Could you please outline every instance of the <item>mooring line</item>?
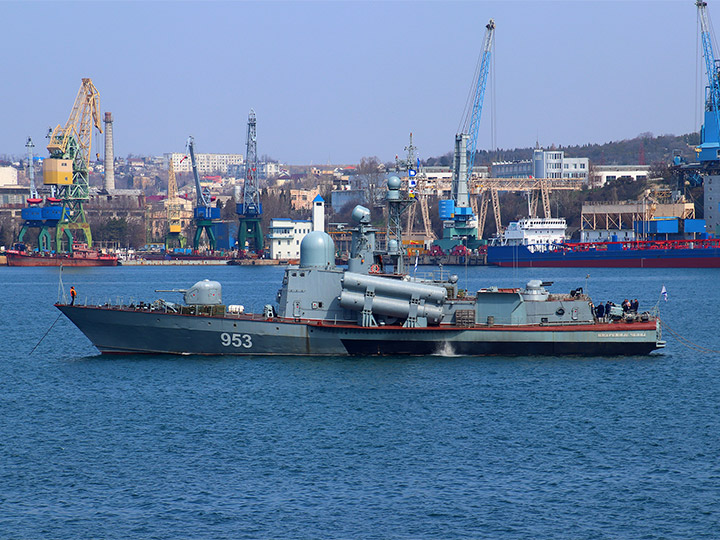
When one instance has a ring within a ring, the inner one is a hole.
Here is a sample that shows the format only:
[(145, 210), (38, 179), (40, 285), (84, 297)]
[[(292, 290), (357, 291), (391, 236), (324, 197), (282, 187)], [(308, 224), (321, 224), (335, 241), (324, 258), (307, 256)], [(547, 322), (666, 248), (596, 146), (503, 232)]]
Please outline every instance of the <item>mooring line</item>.
[(60, 313), (56, 319), (52, 324), (50, 327), (38, 342), (29, 353), (31, 355), (36, 349), (52, 329), (62, 315), (62, 313)]
[(679, 342), (689, 348), (698, 352), (711, 353), (716, 354), (720, 354), (720, 350), (711, 349), (700, 345), (689, 340), (683, 337), (676, 332), (670, 327), (669, 327), (665, 321), (661, 319), (660, 322), (663, 328), (667, 329)]

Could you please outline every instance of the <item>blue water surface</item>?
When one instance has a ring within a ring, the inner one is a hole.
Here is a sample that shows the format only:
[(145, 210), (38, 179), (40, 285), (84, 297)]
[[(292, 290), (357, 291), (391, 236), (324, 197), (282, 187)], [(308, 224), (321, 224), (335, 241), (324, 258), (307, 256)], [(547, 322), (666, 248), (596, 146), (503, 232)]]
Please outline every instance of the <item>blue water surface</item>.
[[(667, 349), (646, 357), (608, 358), (497, 357), (355, 358), (103, 356), (52, 305), (58, 294), (58, 269), (0, 267), (0, 336), (4, 354), (0, 367), (0, 538), (92, 538), (378, 538), (719, 538), (720, 530), (720, 354), (689, 349), (666, 332)], [(719, 350), (717, 270), (590, 269), (536, 269), (454, 268), (463, 286), (523, 286), (531, 277), (555, 282), (552, 291), (565, 292), (582, 285), (597, 302), (637, 297), (645, 310), (656, 303), (665, 284), (669, 302), (660, 301), (664, 319), (676, 334), (705, 349)], [(64, 270), (63, 285), (77, 287), (79, 301), (179, 299), (172, 293), (154, 293), (155, 289), (184, 288), (205, 277), (222, 282), (224, 303), (243, 304), (254, 312), (273, 301), (283, 273), (280, 267), (124, 267)], [(47, 337), (29, 354), (53, 323)]]

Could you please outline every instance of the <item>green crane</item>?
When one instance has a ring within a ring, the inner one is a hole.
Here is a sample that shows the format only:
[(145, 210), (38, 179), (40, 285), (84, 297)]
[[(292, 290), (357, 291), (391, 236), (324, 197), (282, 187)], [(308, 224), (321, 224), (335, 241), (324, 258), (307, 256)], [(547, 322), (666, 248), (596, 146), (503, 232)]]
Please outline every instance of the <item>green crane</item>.
[[(82, 233), (87, 247), (92, 247), (92, 236), (83, 205), (89, 200), (88, 166), (91, 153), (92, 131), (93, 125), (101, 133), (99, 94), (90, 78), (83, 78), (82, 83), (69, 118), (64, 126), (59, 125), (48, 134), (49, 142), (47, 148), (51, 156), (45, 159), (43, 165), (43, 183), (57, 186), (58, 196), (62, 204), (61, 214), (56, 226), (55, 237), (57, 251), (73, 251), (73, 246), (79, 239), (74, 235)], [(67, 244), (62, 243), (67, 239)]]

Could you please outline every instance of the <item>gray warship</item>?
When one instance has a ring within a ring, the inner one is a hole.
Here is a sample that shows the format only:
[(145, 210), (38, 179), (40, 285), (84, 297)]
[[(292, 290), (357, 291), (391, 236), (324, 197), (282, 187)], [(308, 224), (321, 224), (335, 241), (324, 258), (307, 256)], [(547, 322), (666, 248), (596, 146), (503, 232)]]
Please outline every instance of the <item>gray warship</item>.
[[(222, 284), (206, 279), (183, 291), (183, 304), (159, 299), (151, 303), (88, 305), (55, 304), (58, 309), (80, 329), (100, 352), (106, 354), (287, 355), (321, 356), (358, 355), (452, 355), (473, 356), (496, 355), (645, 355), (663, 347), (659, 319), (649, 313), (633, 314), (614, 313), (608, 318), (596, 319), (591, 299), (579, 288), (563, 295), (549, 292), (549, 283), (531, 279), (523, 288), (485, 287), (471, 294), (459, 288), (456, 275), (443, 280), (415, 278), (404, 271), (403, 254), (390, 222), (386, 250), (376, 249), (376, 231), (370, 224), (370, 210), (358, 205), (351, 214), (355, 223), (347, 268), (335, 266), (335, 245), (329, 234), (318, 230), (307, 234), (302, 241), (299, 265), (287, 267), (274, 304), (265, 305), (262, 313), (246, 313), (242, 306), (222, 304)], [(399, 191), (400, 181), (394, 176), (388, 181), (389, 221), (400, 225), (398, 217), (407, 201)]]

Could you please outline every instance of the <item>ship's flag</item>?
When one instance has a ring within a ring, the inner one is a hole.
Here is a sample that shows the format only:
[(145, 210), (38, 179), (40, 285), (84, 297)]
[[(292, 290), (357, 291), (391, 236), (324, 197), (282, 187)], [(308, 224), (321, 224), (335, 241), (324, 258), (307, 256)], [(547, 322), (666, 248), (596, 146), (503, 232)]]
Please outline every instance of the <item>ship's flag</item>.
[(419, 256), (420, 255), (416, 255), (416, 260), (414, 266), (414, 272), (416, 272), (418, 266)]
[(668, 296), (667, 291), (665, 286), (663, 285), (661, 292), (661, 294), (666, 302), (668, 301)]

